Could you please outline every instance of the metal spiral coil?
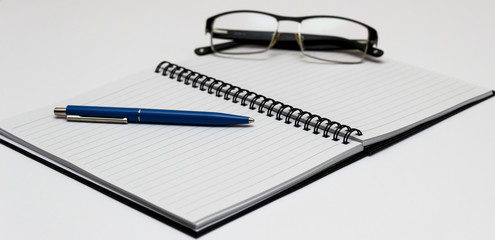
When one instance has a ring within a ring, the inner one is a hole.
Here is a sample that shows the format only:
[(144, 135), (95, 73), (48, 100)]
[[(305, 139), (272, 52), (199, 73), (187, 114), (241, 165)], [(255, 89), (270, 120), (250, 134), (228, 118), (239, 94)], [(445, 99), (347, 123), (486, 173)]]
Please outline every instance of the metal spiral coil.
[[(308, 131), (313, 128), (312, 134), (318, 134), (322, 133), (322, 136), (326, 138), (332, 136), (332, 140), (339, 141), (339, 135), (343, 134), (342, 143), (347, 144), (351, 134), (355, 133), (356, 135), (361, 136), (362, 132), (358, 129), (319, 116), (292, 106), (264, 96), (259, 94), (202, 74), (166, 61), (162, 61), (157, 67), (155, 72), (167, 77), (167, 72), (169, 78), (193, 87), (214, 95), (218, 97), (222, 97), (222, 91), (225, 100), (230, 100), (234, 103), (239, 103), (243, 106), (247, 106), (252, 110), (256, 110), (260, 113), (266, 113), (270, 117), (275, 116), (275, 119), (280, 121), (283, 120), (282, 113), (286, 112), (285, 121), (286, 124), (293, 124), (295, 128), (303, 126), (303, 130)], [(291, 119), (295, 120), (292, 123)], [(274, 109), (278, 106), (277, 110)]]

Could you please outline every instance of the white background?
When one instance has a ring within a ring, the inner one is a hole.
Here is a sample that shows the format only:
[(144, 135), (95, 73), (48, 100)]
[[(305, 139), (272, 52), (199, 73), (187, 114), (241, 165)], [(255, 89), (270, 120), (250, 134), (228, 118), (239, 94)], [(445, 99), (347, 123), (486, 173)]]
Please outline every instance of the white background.
[[(155, 65), (162, 60), (177, 61), (194, 57), (193, 48), (209, 44), (204, 28), (206, 18), (224, 11), (240, 9), (253, 9), (294, 16), (321, 14), (343, 16), (362, 21), (377, 29), (379, 34), (379, 45), (387, 57), (452, 76), (491, 89), (495, 89), (495, 2), (486, 0), (399, 1), (387, 0), (366, 1), (346, 0), (263, 1), (259, 0), (241, 1), (210, 0), (206, 1), (25, 1), (1, 0), (0, 8), (0, 119), (45, 106)], [(495, 239), (495, 158), (493, 153), (495, 145), (495, 99), (490, 99), (370, 157), (366, 158), (205, 235), (201, 239), (461, 239)], [(186, 235), (0, 144), (0, 239), (193, 239)]]

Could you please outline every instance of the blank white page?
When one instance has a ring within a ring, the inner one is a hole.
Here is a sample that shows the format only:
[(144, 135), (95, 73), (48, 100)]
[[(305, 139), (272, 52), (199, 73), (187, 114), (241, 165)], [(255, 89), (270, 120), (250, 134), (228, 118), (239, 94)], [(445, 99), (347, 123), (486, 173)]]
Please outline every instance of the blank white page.
[(382, 140), (392, 134), (399, 133), (454, 109), (459, 105), (474, 101), (492, 94), (490, 90), (481, 88), (449, 77), (388, 59), (382, 59), (378, 61), (367, 60), (360, 64), (335, 64), (310, 61), (298, 53), (270, 50), (265, 58), (251, 59), (230, 57), (206, 56), (180, 63), (188, 68), (249, 90), (284, 103), (304, 110), (359, 129), (363, 132), (363, 136), (357, 137), (370, 143)]
[(347, 145), (302, 130), (220, 98), (149, 71), (114, 83), (91, 93), (59, 103), (58, 106), (79, 105), (134, 107), (223, 112), (254, 117), (256, 121), (250, 126), (209, 127), (148, 124), (109, 124), (70, 122), (53, 117), (53, 105), (32, 113), (26, 114), (0, 123), (3, 130), (37, 147), (35, 151), (46, 157), (51, 154), (75, 166), (58, 162), (75, 172), (82, 173), (81, 169), (111, 184), (121, 194), (141, 203), (193, 229), (201, 229), (254, 204), (276, 193), (349, 156), (362, 150), (362, 145), (354, 141)]

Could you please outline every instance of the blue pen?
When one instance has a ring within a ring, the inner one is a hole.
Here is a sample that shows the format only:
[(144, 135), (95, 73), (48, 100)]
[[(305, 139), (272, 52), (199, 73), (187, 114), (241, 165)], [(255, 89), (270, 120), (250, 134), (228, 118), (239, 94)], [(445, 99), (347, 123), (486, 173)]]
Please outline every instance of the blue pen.
[(172, 124), (203, 125), (223, 125), (246, 124), (254, 122), (254, 119), (248, 117), (222, 113), (212, 112), (191, 111), (169, 110), (156, 109), (134, 108), (107, 107), (93, 106), (83, 106), (69, 105), (65, 107), (55, 107), (54, 112), (56, 117), (61, 117), (65, 118), (69, 121), (90, 122), (111, 123), (149, 123)]

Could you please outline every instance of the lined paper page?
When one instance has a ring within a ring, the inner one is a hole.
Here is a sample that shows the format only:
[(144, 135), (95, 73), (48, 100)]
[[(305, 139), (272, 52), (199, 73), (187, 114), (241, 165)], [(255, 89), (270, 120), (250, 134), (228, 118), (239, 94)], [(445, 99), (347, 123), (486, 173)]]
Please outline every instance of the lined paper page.
[(213, 127), (141, 124), (108, 124), (67, 122), (63, 119), (55, 119), (52, 112), (54, 106), (0, 123), (4, 130), (86, 171), (171, 213), (200, 229), (231, 214), (237, 210), (245, 208), (310, 175), (312, 171), (319, 170), (361, 150), (362, 146), (355, 142), (345, 145), (280, 122), (257, 112), (190, 87), (150, 71), (115, 83), (90, 94), (60, 103), (59, 107), (69, 104), (195, 110), (223, 112), (254, 117), (256, 121), (252, 126)]
[(253, 60), (208, 56), (197, 58), (182, 63), (184, 66), (222, 80), (304, 110), (351, 126), (360, 129), (364, 134), (360, 139), (370, 142), (378, 141), (394, 131), (404, 130), (432, 118), (446, 110), (451, 110), (454, 106), (489, 95), (491, 91), (484, 89), (438, 74), (387, 59), (380, 62), (365, 61), (361, 64), (334, 64), (309, 62), (298, 53), (294, 54), (283, 51), (273, 51), (267, 58), (259, 60)]

